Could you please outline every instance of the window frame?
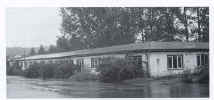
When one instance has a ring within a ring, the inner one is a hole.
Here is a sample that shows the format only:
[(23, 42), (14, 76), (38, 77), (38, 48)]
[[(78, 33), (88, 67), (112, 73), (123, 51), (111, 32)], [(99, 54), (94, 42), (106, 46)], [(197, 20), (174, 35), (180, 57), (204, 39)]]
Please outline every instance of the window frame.
[[(175, 55), (167, 55), (167, 68), (168, 70), (183, 70), (184, 69), (184, 63), (183, 62), (184, 59), (183, 59), (183, 55), (182, 54), (178, 54), (178, 55), (175, 54)], [(169, 59), (171, 59), (171, 64), (169, 64)], [(176, 66), (174, 65), (174, 61), (176, 61)], [(171, 65), (171, 67), (168, 66)], [(179, 59), (180, 59), (180, 62)], [(181, 58), (181, 59), (180, 58)]]
[(91, 64), (90, 68), (93, 68), (91, 69), (96, 68), (97, 68), (97, 65), (98, 67), (101, 63), (102, 65), (102, 58), (100, 57), (95, 57), (91, 58)]
[(142, 62), (143, 64), (142, 60), (142, 58), (143, 60), (142, 55), (130, 55), (129, 57), (128, 55), (128, 60), (132, 63), (138, 66), (138, 67), (142, 67)]
[(209, 54), (205, 54), (203, 53), (201, 54), (197, 54), (196, 58), (197, 64), (197, 66), (205, 66), (209, 65)]
[(84, 67), (84, 59), (82, 58), (78, 59), (77, 60), (77, 65), (81, 67)]

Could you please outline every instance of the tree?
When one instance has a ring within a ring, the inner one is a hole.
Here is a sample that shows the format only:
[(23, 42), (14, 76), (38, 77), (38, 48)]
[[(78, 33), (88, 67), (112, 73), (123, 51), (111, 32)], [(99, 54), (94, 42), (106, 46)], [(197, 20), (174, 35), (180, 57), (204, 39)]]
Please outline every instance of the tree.
[(34, 48), (31, 48), (30, 55), (35, 55), (36, 53)]
[(186, 41), (209, 41), (209, 30), (208, 32), (209, 26), (209, 11), (208, 7), (185, 7), (180, 9), (184, 11), (181, 11), (180, 17), (179, 15), (178, 17), (182, 26), (183, 24), (185, 28), (184, 29), (180, 29), (180, 33), (185, 35), (186, 39)]
[[(130, 22), (131, 22), (129, 14), (125, 8), (74, 8), (61, 8), (61, 15), (63, 18), (63, 20), (61, 32), (63, 34), (62, 38), (63, 37), (71, 41), (71, 48), (76, 48), (74, 45), (73, 41), (78, 42), (76, 43), (81, 44), (82, 48), (88, 48), (101, 47), (113, 45), (130, 43), (134, 42), (134, 38), (135, 34), (131, 33), (134, 28), (130, 26)], [(58, 39), (62, 42), (61, 38)], [(66, 45), (64, 45), (67, 49)], [(78, 49), (81, 47), (77, 47)]]
[(184, 41), (195, 41), (199, 37), (199, 41), (207, 41), (209, 36), (209, 31), (208, 22), (209, 18), (208, 14), (209, 8), (198, 7), (194, 8), (195, 7), (136, 7), (118, 8), (114, 7), (110, 8), (106, 8), (100, 7), (102, 8), (60, 8), (60, 14), (62, 18), (61, 30), (62, 36), (58, 37), (57, 43), (57, 47), (66, 50), (75, 50), (80, 49), (102, 47), (116, 45), (126, 44), (135, 42), (137, 37), (141, 36), (141, 40), (146, 41), (177, 41), (175, 40)]
[(199, 20), (201, 28), (200, 26), (200, 29), (201, 31), (199, 37), (200, 35), (200, 37), (199, 41), (203, 41), (208, 42), (209, 40), (209, 8), (208, 7), (207, 7), (200, 8), (200, 12), (199, 10), (200, 16), (200, 20)]
[(60, 51), (56, 46), (52, 45), (50, 45), (48, 51), (48, 53), (53, 53), (60, 52)]
[(44, 49), (43, 45), (40, 45), (40, 47), (38, 51), (38, 54), (44, 54), (45, 53), (45, 49)]

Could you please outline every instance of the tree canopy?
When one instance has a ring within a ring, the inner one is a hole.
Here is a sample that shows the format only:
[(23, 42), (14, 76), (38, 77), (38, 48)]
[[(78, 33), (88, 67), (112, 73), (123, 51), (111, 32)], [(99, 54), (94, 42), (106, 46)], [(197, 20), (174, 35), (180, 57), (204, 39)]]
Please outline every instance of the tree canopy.
[(36, 52), (34, 48), (31, 48), (29, 56), (30, 54), (31, 56), (36, 54)]
[(62, 18), (61, 30), (61, 36), (58, 37), (57, 43), (57, 47), (64, 51), (69, 50), (75, 50), (80, 49), (102, 47), (116, 45), (124, 44), (133, 43), (138, 39), (145, 41), (209, 41), (209, 7), (132, 7), (128, 8), (120, 7), (100, 7), (92, 8), (84, 7), (78, 8), (66, 7), (64, 8), (60, 8), (59, 12)]
[(45, 54), (45, 52), (46, 54), (45, 49), (43, 45), (40, 45), (40, 47), (38, 51), (38, 54)]

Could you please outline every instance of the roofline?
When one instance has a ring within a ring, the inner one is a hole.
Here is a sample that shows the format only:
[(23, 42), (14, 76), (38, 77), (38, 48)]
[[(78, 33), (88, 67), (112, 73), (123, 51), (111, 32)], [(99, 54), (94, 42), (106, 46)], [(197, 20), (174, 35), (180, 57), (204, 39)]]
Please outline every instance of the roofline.
[[(33, 60), (48, 59), (56, 59), (70, 57), (78, 57), (93, 56), (91, 55), (95, 56), (99, 55), (112, 54), (120, 54), (135, 53), (143, 53), (141, 52), (145, 53), (158, 52), (195, 52), (202, 51), (209, 52), (209, 49), (193, 49), (195, 48), (191, 49), (192, 48), (188, 49), (155, 49), (139, 50), (125, 50), (116, 52), (100, 53), (87, 54), (79, 55), (71, 55), (56, 57), (41, 58), (33, 59), (26, 59), (28, 58), (22, 59), (15, 59), (20, 61), (27, 60)], [(59, 54), (57, 53), (50, 53), (53, 54)], [(47, 54), (41, 54), (44, 55), (49, 55)], [(63, 53), (65, 52), (61, 52), (59, 53)], [(34, 56), (38, 56), (40, 55), (36, 55)], [(28, 56), (31, 57), (33, 56)]]

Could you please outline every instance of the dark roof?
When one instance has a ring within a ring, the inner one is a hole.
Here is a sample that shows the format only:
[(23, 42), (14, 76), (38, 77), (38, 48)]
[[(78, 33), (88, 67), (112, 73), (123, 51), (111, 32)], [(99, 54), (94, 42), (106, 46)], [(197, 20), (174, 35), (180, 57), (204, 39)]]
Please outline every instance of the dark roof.
[[(39, 59), (54, 58), (70, 56), (81, 56), (88, 55), (105, 54), (119, 52), (123, 52), (123, 51), (127, 52), (134, 51), (139, 51), (148, 50), (152, 52), (153, 51), (159, 51), (180, 50), (209, 50), (209, 43), (207, 42), (146, 42), (142, 43), (135, 43), (123, 45), (120, 45), (108, 47), (99, 48), (89, 49), (79, 50), (66, 52), (56, 53), (48, 54), (38, 55), (27, 57), (25, 58), (26, 60), (35, 59)], [(21, 58), (23, 59), (19, 59), (19, 60), (23, 60), (24, 58)]]

